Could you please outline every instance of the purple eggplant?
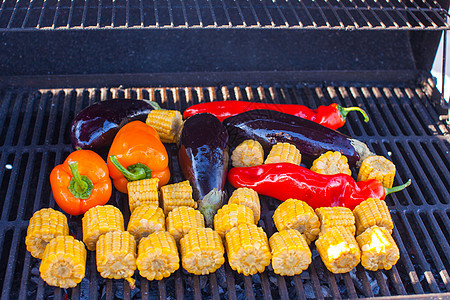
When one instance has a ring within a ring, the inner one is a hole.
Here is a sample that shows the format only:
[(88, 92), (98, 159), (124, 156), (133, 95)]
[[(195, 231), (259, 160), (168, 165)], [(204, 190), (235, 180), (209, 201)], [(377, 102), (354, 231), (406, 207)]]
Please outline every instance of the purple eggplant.
[(207, 113), (202, 113), (190, 117), (184, 123), (180, 138), (180, 145), (178, 155), (179, 164), (184, 177), (188, 179), (193, 189), (194, 200), (198, 201), (199, 209), (205, 217), (206, 222), (208, 226), (212, 225), (214, 215), (221, 206), (224, 195), (223, 191), (226, 180), (229, 156), (228, 149), (228, 134), (226, 129), (219, 120), (214, 115)]
[(266, 156), (273, 145), (282, 142), (286, 142), (295, 145), (300, 151), (302, 155), (302, 162), (310, 163), (319, 156), (328, 151), (338, 151), (347, 157), (350, 165), (357, 165), (361, 163), (363, 159), (372, 154), (366, 144), (336, 131), (323, 126), (314, 122), (292, 115), (270, 110), (253, 110), (227, 118), (222, 122), (227, 129), (230, 137), (230, 147), (234, 148), (240, 143), (247, 139), (254, 139), (262, 144)]

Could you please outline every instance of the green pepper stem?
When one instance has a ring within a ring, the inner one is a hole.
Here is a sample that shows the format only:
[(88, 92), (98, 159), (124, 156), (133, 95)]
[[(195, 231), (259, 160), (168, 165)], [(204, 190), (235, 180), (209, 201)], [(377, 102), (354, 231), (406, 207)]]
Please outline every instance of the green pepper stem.
[(337, 108), (343, 119), (345, 120), (347, 115), (350, 111), (358, 111), (362, 114), (364, 118), (364, 122), (366, 122), (366, 124), (369, 120), (368, 114), (362, 109), (359, 107), (343, 107), (339, 105), (337, 105)]
[(154, 110), (162, 110), (162, 109), (159, 104), (155, 101), (146, 100), (142, 100), (148, 103), (150, 105), (151, 105)]
[(116, 156), (112, 154), (109, 158), (111, 162), (123, 175), (128, 181), (134, 181), (138, 180), (145, 179), (147, 178), (147, 174), (143, 167), (136, 167), (131, 171), (130, 171), (121, 165), (118, 161)]
[(404, 189), (410, 185), (411, 183), (411, 179), (409, 179), (405, 184), (398, 186), (390, 188), (385, 188), (385, 193), (386, 195), (403, 190)]
[(74, 187), (78, 193), (84, 193), (88, 188), (88, 184), (84, 181), (82, 179), (78, 169), (78, 162), (74, 161), (70, 162), (69, 163), (69, 167), (72, 173), (73, 178), (75, 182)]

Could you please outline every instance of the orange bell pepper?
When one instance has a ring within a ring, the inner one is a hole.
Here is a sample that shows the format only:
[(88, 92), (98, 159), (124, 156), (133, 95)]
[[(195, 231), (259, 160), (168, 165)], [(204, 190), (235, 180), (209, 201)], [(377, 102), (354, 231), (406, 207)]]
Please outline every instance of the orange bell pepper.
[(109, 150), (107, 164), (109, 169), (110, 175), (117, 190), (123, 193), (127, 193), (127, 183), (130, 181), (140, 180), (150, 178), (159, 178), (159, 186), (167, 184), (170, 178), (170, 172), (168, 164), (169, 160), (167, 152), (156, 131), (154, 128), (140, 121), (133, 121), (123, 126), (117, 133)]
[(79, 215), (84, 213), (89, 209), (97, 205), (104, 205), (109, 201), (112, 191), (112, 184), (109, 175), (109, 171), (105, 162), (99, 155), (90, 150), (78, 150), (71, 153), (62, 164), (56, 166), (52, 171), (50, 175), (50, 183), (55, 201), (62, 210), (71, 215)]

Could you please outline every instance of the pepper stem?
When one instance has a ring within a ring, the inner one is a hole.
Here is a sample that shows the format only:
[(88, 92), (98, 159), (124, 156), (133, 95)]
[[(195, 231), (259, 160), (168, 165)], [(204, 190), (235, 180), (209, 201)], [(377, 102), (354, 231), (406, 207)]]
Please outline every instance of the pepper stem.
[(69, 167), (72, 173), (72, 177), (69, 183), (69, 187), (68, 188), (70, 192), (74, 195), (74, 197), (81, 199), (88, 199), (90, 196), (92, 192), (93, 188), (93, 184), (91, 180), (86, 176), (84, 175), (80, 175), (78, 168), (78, 162), (74, 161), (69, 163)]
[(366, 124), (369, 120), (368, 114), (362, 109), (359, 107), (343, 107), (339, 105), (336, 106), (343, 119), (345, 120), (347, 115), (350, 111), (358, 111), (362, 114), (364, 118), (364, 122), (366, 122)]
[(411, 179), (409, 179), (405, 184), (398, 186), (390, 188), (385, 188), (385, 193), (386, 195), (403, 190), (404, 189), (410, 185), (411, 183)]
[(151, 105), (154, 110), (160, 110), (162, 109), (159, 104), (155, 101), (146, 100), (142, 100), (148, 103), (150, 105)]
[(118, 162), (116, 155), (110, 155), (109, 158), (111, 162), (123, 175), (128, 181), (133, 181), (151, 178), (152, 170), (145, 165), (140, 163), (128, 166), (129, 167), (125, 168)]

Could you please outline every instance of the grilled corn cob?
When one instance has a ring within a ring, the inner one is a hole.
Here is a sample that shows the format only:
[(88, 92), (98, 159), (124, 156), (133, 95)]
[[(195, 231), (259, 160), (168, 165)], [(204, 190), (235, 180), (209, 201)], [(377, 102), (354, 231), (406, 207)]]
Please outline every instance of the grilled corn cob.
[(392, 188), (396, 171), (396, 168), (394, 164), (383, 156), (375, 156), (370, 156), (363, 160), (357, 177), (357, 181), (361, 181), (371, 179), (376, 179), (380, 181), (384, 187), (388, 188)]
[(226, 247), (228, 259), (231, 268), (239, 273), (243, 274), (246, 276), (255, 274), (258, 272), (263, 272), (265, 268), (270, 264), (271, 258), (267, 236), (261, 227), (258, 227), (254, 224), (242, 224), (231, 229), (226, 235)]
[(251, 209), (243, 205), (235, 204), (228, 204), (219, 209), (214, 217), (214, 228), (217, 233), (223, 238), (228, 231), (232, 228), (237, 226), (240, 224), (255, 224), (253, 213)]
[(161, 187), (161, 195), (164, 212), (167, 215), (170, 211), (176, 207), (181, 206), (187, 206), (197, 208), (197, 202), (195, 202), (192, 196), (192, 188), (190, 185), (188, 180), (185, 181), (168, 185)]
[(111, 231), (124, 231), (124, 220), (121, 211), (117, 208), (111, 205), (105, 205), (103, 206), (96, 206), (88, 210), (84, 215), (82, 219), (83, 235), (83, 241), (86, 245), (87, 249), (91, 251), (95, 251), (97, 241), (101, 235)]
[(357, 232), (357, 236), (366, 230), (366, 229), (375, 225), (386, 228), (391, 234), (394, 226), (390, 213), (385, 201), (378, 199), (370, 198), (360, 203), (353, 211), (355, 217)]
[(138, 257), (136, 261), (137, 267), (141, 275), (149, 280), (160, 280), (169, 276), (179, 268), (179, 256), (175, 240), (168, 232), (162, 231), (158, 231), (144, 238), (139, 242), (138, 251)]
[(177, 110), (169, 110), (159, 109), (157, 110), (152, 110), (148, 115), (146, 120), (146, 124), (152, 126), (158, 133), (160, 138), (163, 143), (176, 143), (178, 139), (178, 136), (182, 126), (183, 122), (181, 113)]
[(220, 237), (215, 231), (210, 228), (194, 228), (180, 240), (180, 249), (183, 268), (190, 273), (197, 275), (203, 275), (215, 272), (224, 262), (224, 248)]
[(204, 218), (200, 211), (194, 209), (191, 207), (181, 206), (176, 208), (169, 212), (168, 216), (166, 220), (167, 231), (178, 241), (193, 228), (205, 228), (205, 223)]
[(130, 211), (132, 213), (136, 207), (145, 203), (149, 203), (159, 205), (158, 189), (159, 179), (157, 178), (151, 178), (149, 179), (145, 179), (136, 181), (132, 181), (127, 183), (128, 196)]
[(257, 223), (260, 219), (260, 215), (261, 209), (259, 197), (257, 193), (257, 192), (252, 189), (248, 188), (239, 188), (235, 190), (234, 190), (230, 198), (229, 199), (228, 204), (232, 204), (233, 203), (237, 204), (244, 205), (250, 208), (253, 212), (255, 223)]
[(320, 222), (320, 234), (323, 234), (328, 228), (340, 226), (345, 227), (354, 235), (356, 230), (355, 223), (355, 218), (352, 212), (349, 208), (343, 207), (320, 207), (315, 210)]
[(297, 146), (287, 143), (278, 143), (273, 146), (268, 155), (264, 163), (265, 164), (285, 162), (300, 165), (301, 161), (301, 155), (300, 151), (295, 147)]
[(284, 276), (291, 276), (300, 274), (302, 271), (307, 269), (312, 260), (312, 255), (304, 236), (296, 230), (288, 229), (276, 233), (271, 236), (269, 240), (272, 258), (272, 266), (275, 273)]
[(304, 235), (308, 244), (315, 240), (320, 231), (320, 223), (318, 218), (314, 211), (306, 202), (294, 199), (288, 199), (278, 206), (274, 213), (273, 218), (276, 228), (280, 231), (288, 229), (293, 229), (297, 230)]
[(333, 273), (344, 273), (348, 272), (358, 265), (360, 261), (360, 249), (353, 234), (345, 227), (331, 227), (325, 231), (325, 233), (318, 238), (315, 243), (317, 251), (318, 251), (323, 262), (329, 271)]
[(349, 175), (351, 175), (351, 171), (349, 166), (347, 157), (343, 155), (337, 151), (328, 151), (315, 160), (314, 160), (312, 165), (311, 170), (317, 173), (330, 175), (342, 173)]
[(165, 231), (165, 217), (162, 209), (156, 205), (144, 204), (135, 209), (131, 215), (127, 228), (127, 231), (131, 233), (135, 237), (137, 242), (142, 238), (154, 232), (161, 231)]
[(44, 251), (48, 243), (54, 238), (61, 235), (69, 235), (69, 230), (66, 216), (60, 212), (47, 207), (34, 213), (29, 222), (25, 241), (27, 250), (30, 252), (33, 257), (41, 259), (44, 254)]
[(262, 146), (258, 141), (254, 140), (245, 140), (240, 144), (233, 150), (231, 158), (233, 167), (242, 167), (255, 166), (263, 164), (264, 158), (264, 152)]

